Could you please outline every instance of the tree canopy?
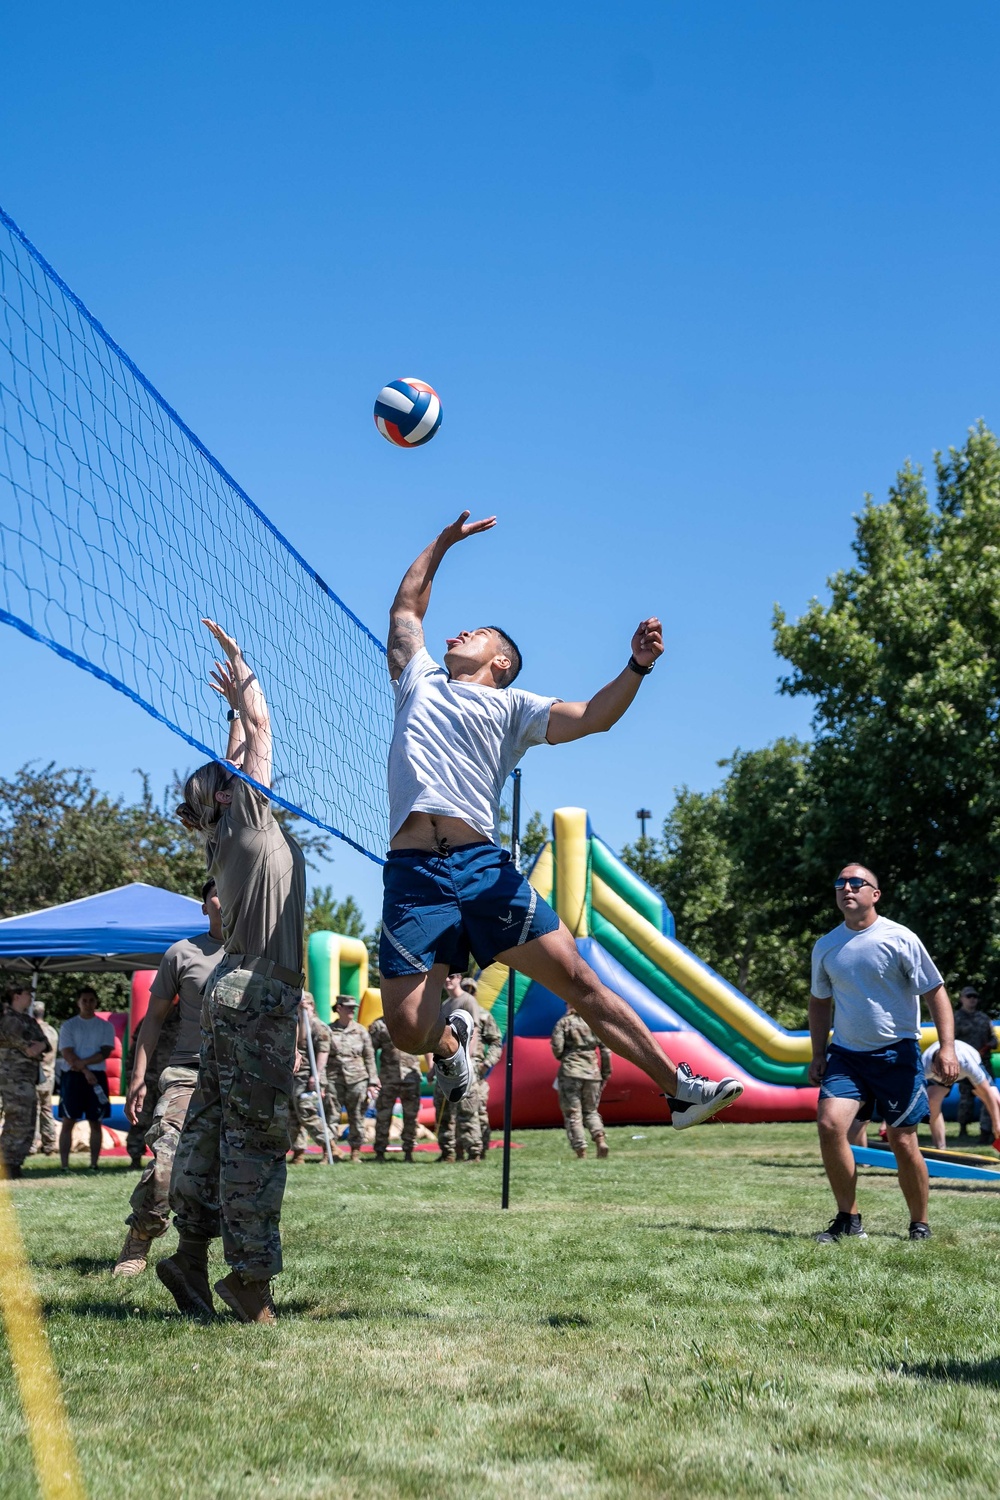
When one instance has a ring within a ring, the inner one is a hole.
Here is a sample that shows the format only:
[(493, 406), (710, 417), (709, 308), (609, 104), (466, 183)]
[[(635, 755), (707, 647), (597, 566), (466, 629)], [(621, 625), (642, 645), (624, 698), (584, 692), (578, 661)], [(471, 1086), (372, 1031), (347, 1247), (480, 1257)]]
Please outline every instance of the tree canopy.
[(881, 504), (867, 496), (856, 520), (855, 564), (828, 579), (829, 600), (814, 599), (798, 620), (774, 610), (775, 649), (788, 668), (779, 690), (814, 700), (812, 745), (788, 741), (731, 757), (723, 786), (708, 795), (682, 789), (659, 838), (630, 847), (627, 857), (659, 887), (676, 912), (680, 937), (775, 1015), (799, 1011), (807, 990), (809, 949), (815, 936), (838, 922), (831, 891), (833, 875), (850, 859), (874, 868), (882, 887), (881, 911), (918, 931), (951, 984), (974, 983), (992, 993), (1000, 979), (1000, 778), (1000, 443), (982, 422), (959, 448), (935, 456), (936, 494), (933, 501), (921, 470), (907, 462)]

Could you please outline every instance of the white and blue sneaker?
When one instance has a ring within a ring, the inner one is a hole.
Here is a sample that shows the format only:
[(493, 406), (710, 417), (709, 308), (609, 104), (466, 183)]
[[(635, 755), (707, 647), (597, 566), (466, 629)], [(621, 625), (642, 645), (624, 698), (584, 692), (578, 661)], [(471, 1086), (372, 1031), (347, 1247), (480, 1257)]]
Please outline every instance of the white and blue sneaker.
[(453, 1104), (459, 1102), (467, 1093), (473, 1077), (468, 1048), (473, 1037), (474, 1024), (470, 1015), (463, 1009), (456, 1009), (448, 1019), (447, 1023), (459, 1044), (456, 1052), (446, 1059), (435, 1056), (434, 1061), (435, 1078), (447, 1100)]
[(703, 1122), (735, 1102), (744, 1093), (744, 1085), (738, 1079), (729, 1077), (716, 1082), (702, 1075), (695, 1075), (685, 1062), (678, 1066), (677, 1092), (675, 1096), (667, 1096), (671, 1111), (671, 1123), (675, 1129), (685, 1129)]

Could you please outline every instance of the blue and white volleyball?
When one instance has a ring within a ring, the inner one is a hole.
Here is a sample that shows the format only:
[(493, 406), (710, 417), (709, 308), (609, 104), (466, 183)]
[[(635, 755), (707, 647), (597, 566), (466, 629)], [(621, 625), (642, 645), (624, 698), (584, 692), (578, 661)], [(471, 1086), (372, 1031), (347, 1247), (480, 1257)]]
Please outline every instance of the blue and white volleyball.
[(389, 383), (380, 392), (374, 405), (374, 420), (379, 431), (387, 441), (404, 448), (412, 448), (428, 442), (437, 433), (442, 421), (441, 402), (435, 390), (428, 383), (407, 376)]

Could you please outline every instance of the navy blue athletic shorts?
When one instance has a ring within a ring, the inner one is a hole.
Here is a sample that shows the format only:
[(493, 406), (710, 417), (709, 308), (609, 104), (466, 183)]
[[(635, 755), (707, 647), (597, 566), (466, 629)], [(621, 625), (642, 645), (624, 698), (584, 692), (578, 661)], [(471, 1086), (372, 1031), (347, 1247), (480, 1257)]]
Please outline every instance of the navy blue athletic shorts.
[(826, 1068), (820, 1090), (820, 1098), (844, 1098), (858, 1101), (862, 1105), (874, 1106), (888, 1125), (898, 1128), (917, 1125), (929, 1112), (929, 1108), (919, 1046), (915, 1039), (905, 1038), (887, 1047), (871, 1051), (853, 1051), (832, 1043), (827, 1053)]
[(509, 853), (489, 842), (458, 846), (445, 854), (420, 850), (391, 850), (384, 868), (384, 899), (379, 958), (380, 973), (393, 977), (429, 972), (435, 963), (447, 964), (449, 973), (467, 969), (470, 951), (481, 968), (490, 964), (499, 953), (555, 930), (560, 923), (556, 914), (514, 866)]
[[(84, 1119), (92, 1123), (111, 1117), (110, 1098), (102, 1105), (95, 1092), (82, 1073), (65, 1067), (61, 1075), (59, 1116), (61, 1120), (77, 1121)], [(93, 1073), (104, 1093), (108, 1095), (108, 1081), (106, 1072), (92, 1067)]]

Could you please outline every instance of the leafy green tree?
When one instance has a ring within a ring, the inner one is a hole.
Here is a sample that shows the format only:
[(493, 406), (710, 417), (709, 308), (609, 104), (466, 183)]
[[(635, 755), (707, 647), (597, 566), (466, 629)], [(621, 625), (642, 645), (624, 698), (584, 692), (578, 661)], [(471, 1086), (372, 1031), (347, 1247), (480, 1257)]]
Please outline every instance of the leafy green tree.
[(356, 900), (350, 895), (339, 901), (335, 900), (332, 886), (328, 885), (324, 887), (314, 887), (310, 894), (306, 911), (306, 937), (316, 931), (328, 931), (347, 937), (365, 938), (366, 934), (363, 914)]
[(522, 868), (526, 868), (544, 846), (549, 837), (549, 828), (541, 813), (536, 810), (531, 812), (521, 837), (520, 844), (520, 849)]
[(674, 915), (680, 940), (763, 1008), (789, 1026), (802, 1024), (808, 997), (809, 949), (815, 933), (802, 908), (799, 857), (801, 826), (808, 798), (808, 747), (789, 738), (760, 751), (738, 752), (722, 765), (728, 772), (722, 787), (706, 795), (682, 787), (658, 837), (641, 839), (623, 849), (621, 857), (663, 895)]
[(885, 891), (880, 909), (918, 931), (950, 981), (994, 986), (1000, 976), (1000, 524), (1000, 447), (994, 434), (979, 423), (962, 448), (936, 455), (937, 505), (932, 505), (922, 473), (910, 464), (903, 468), (883, 505), (866, 496), (854, 546), (857, 565), (830, 578), (831, 602), (813, 601), (802, 618), (790, 623), (780, 609), (775, 612), (775, 647), (792, 668), (780, 685), (785, 693), (810, 695), (815, 701), (815, 746), (811, 757), (809, 809), (802, 825), (802, 860), (809, 892), (825, 891), (838, 865), (857, 859), (873, 867)]

